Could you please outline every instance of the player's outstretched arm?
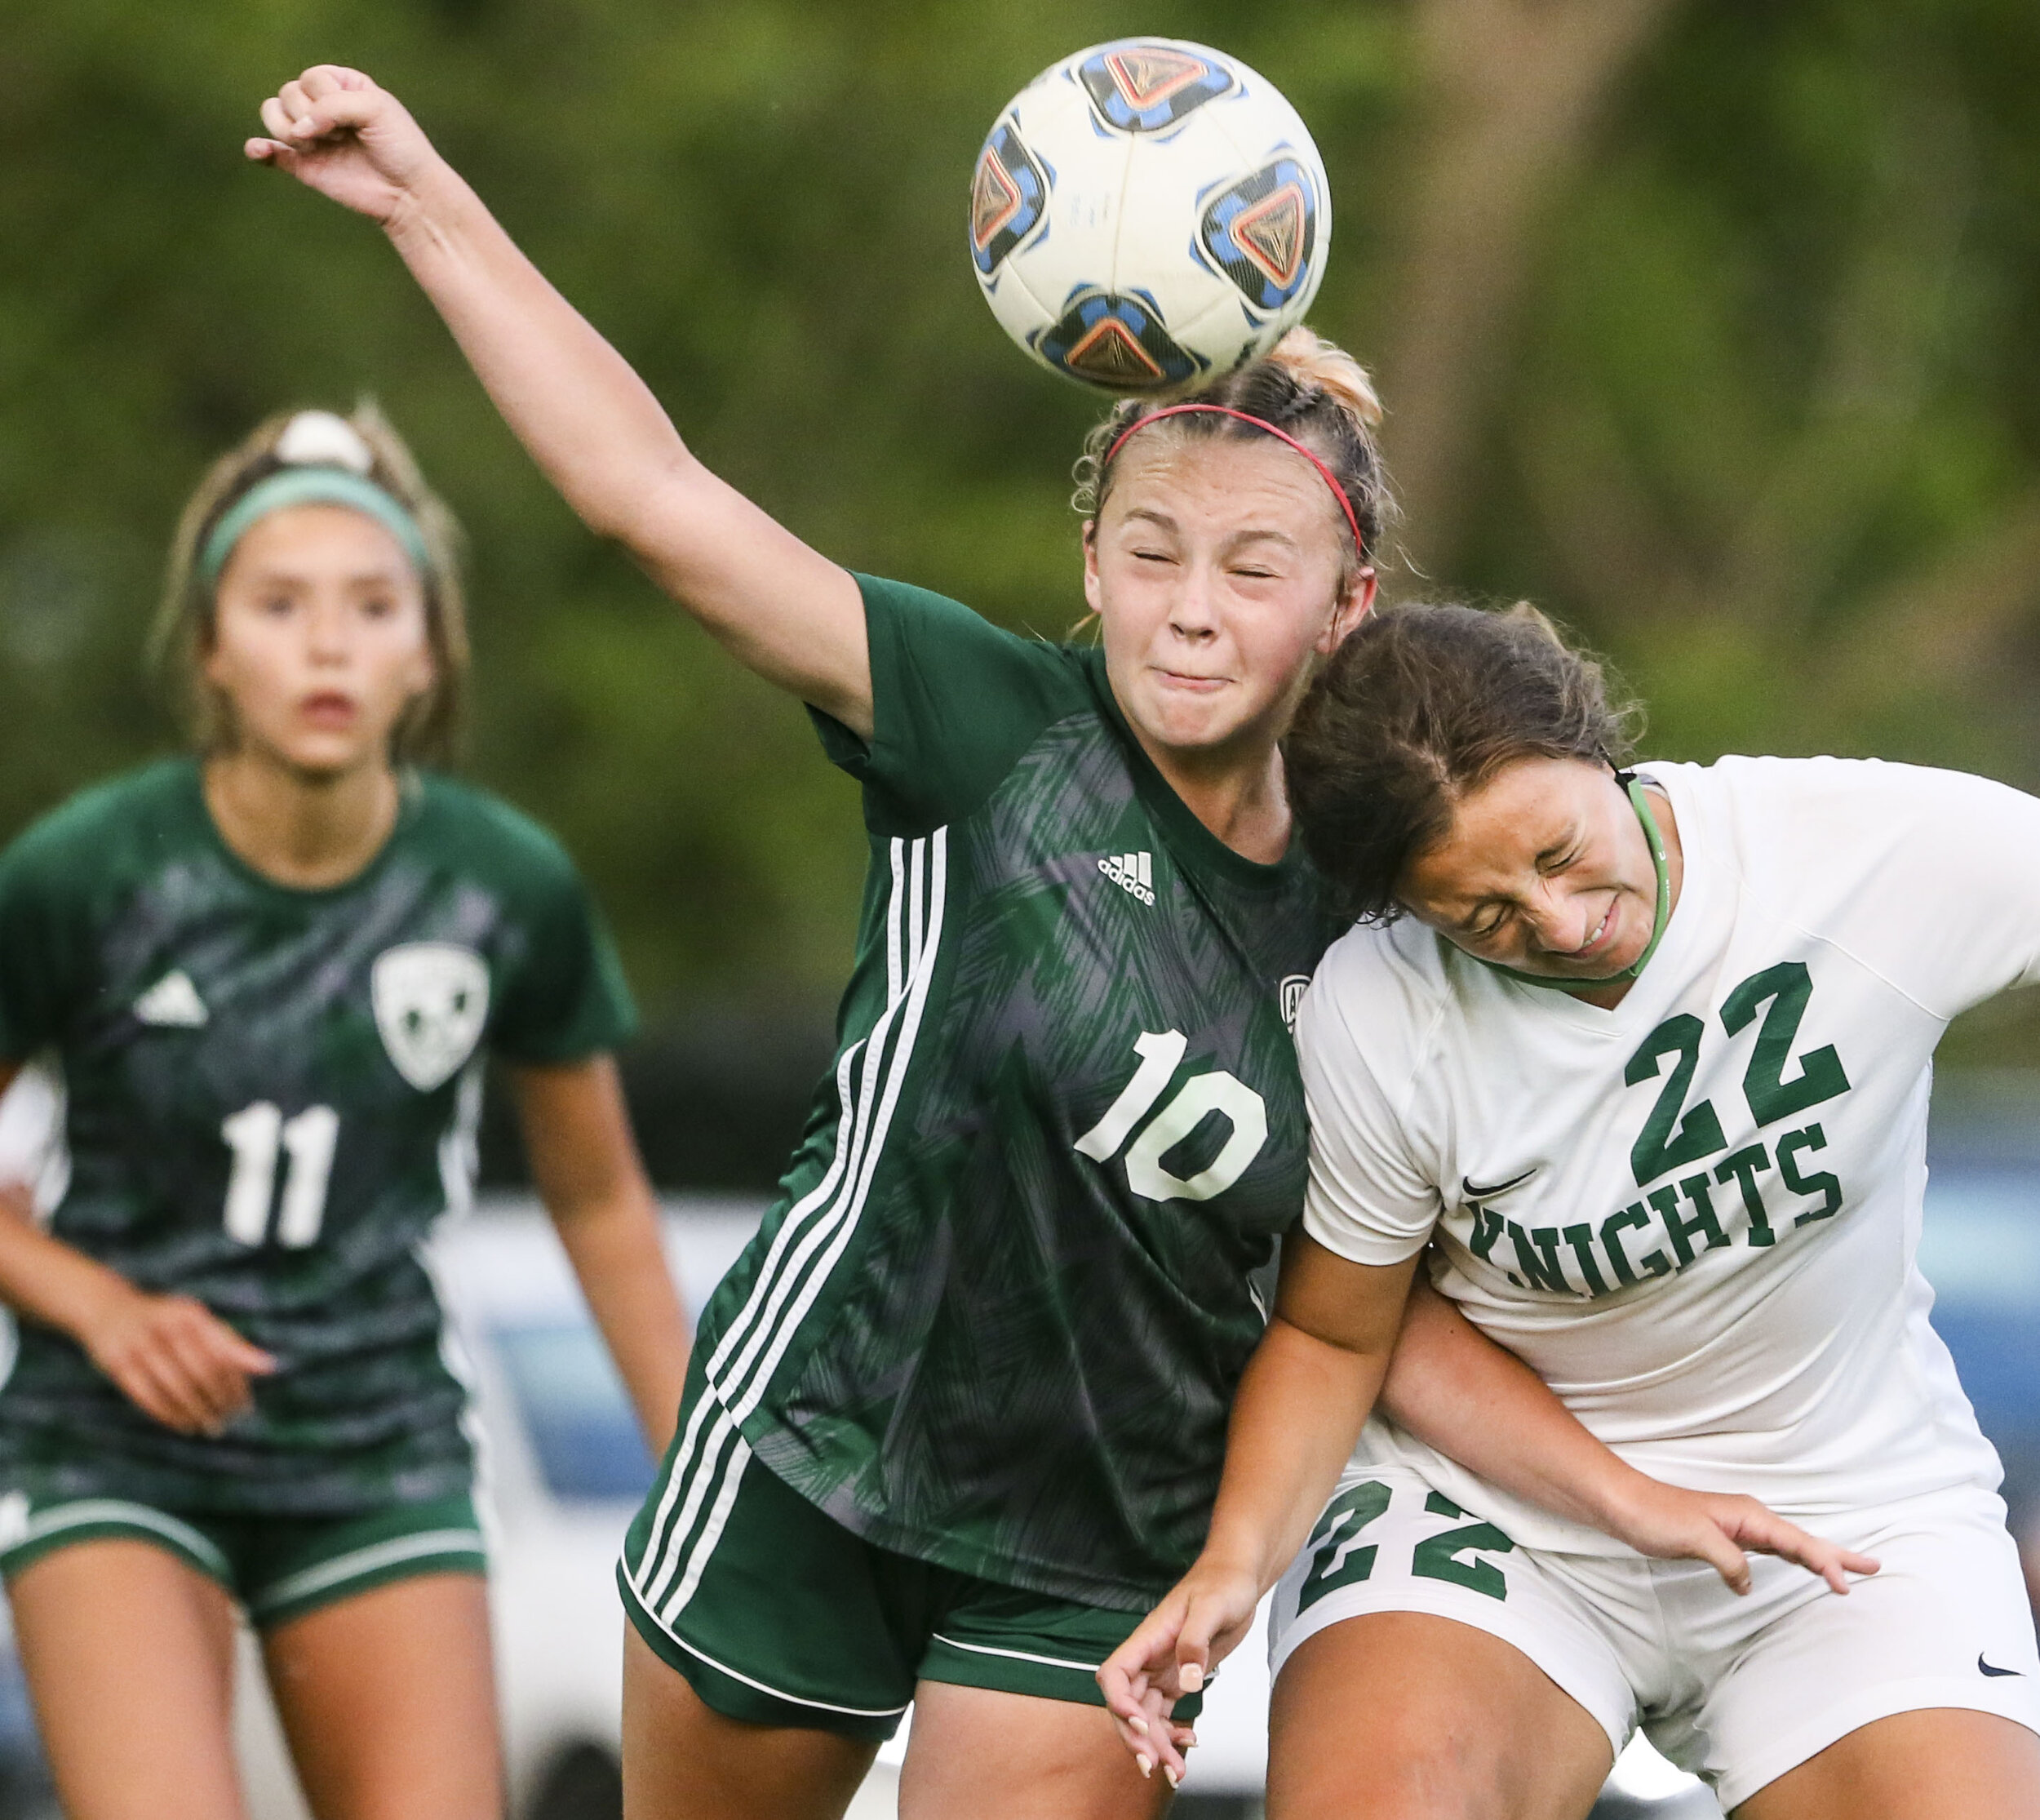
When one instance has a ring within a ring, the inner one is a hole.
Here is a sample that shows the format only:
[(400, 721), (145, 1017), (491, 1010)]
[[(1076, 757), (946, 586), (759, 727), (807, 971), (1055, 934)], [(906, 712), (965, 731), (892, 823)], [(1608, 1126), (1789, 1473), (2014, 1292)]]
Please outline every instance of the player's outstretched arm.
[(867, 736), (871, 726), (869, 666), (861, 596), (848, 573), (805, 544), (694, 459), (656, 400), (628, 365), (539, 273), (397, 100), (358, 72), (323, 64), (307, 70), (261, 104), (266, 136), (247, 140), (246, 153), (379, 224), (442, 316), (505, 419), (549, 477), (591, 528), (623, 544), (658, 582), (749, 667)]
[(1846, 1594), (1850, 1574), (1874, 1574), (1878, 1562), (1811, 1534), (1745, 1495), (1692, 1491), (1665, 1485), (1628, 1465), (1590, 1433), (1526, 1365), (1475, 1329), (1450, 1303), (1420, 1280), (1412, 1294), (1381, 1397), (1383, 1409), (1410, 1433), (1494, 1483), (1556, 1514), (1584, 1522), (1654, 1558), (1705, 1560), (1739, 1595), (1750, 1590), (1747, 1551), (1767, 1553), (1795, 1562)]
[(1177, 1696), (1193, 1692), (1250, 1627), (1259, 1599), (1294, 1558), (1337, 1481), (1378, 1393), (1395, 1345), (1416, 1260), (1384, 1268), (1351, 1263), (1297, 1231), (1285, 1240), (1275, 1313), (1244, 1373), (1231, 1418), (1226, 1464), (1207, 1541), (1195, 1564), (1101, 1668), (1098, 1678), (1121, 1737), (1146, 1774), (1157, 1768), (1173, 1783), (1185, 1771), (1178, 1730), (1164, 1718)]

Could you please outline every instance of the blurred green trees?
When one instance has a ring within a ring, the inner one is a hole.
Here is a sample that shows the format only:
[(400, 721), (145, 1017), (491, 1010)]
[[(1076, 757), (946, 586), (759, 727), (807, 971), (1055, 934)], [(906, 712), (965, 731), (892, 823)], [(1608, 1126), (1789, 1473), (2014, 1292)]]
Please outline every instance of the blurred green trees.
[(713, 1002), (809, 1010), (826, 1001), (846, 961), (863, 850), (854, 790), (822, 761), (800, 712), (738, 673), (567, 515), (515, 447), (375, 232), (240, 158), (258, 99), (309, 60), (355, 62), (401, 94), (552, 276), (638, 364), (703, 455), (832, 555), (954, 593), (1003, 620), (1055, 633), (1080, 610), (1067, 468), (1095, 406), (1013, 353), (977, 298), (961, 233), (970, 162), (998, 105), (1040, 67), (1083, 42), (1138, 29), (1231, 47), (1284, 87), (1314, 126), (1337, 196), (1337, 244), (1317, 322), (1381, 366), (1412, 562), (1391, 591), (1536, 597), (1608, 648), (1655, 706), (1654, 752), (1872, 750), (2040, 779), (2040, 11), (2028, 0), (1291, 0), (833, 7), (805, 0), (654, 5), (650, 0), (77, 0), (0, 15), (0, 831), (173, 736), (137, 665), (160, 551), (183, 496), (212, 455), (275, 407), (377, 394), (472, 533), (480, 675), (472, 771), (557, 827), (594, 877), (654, 1017)]

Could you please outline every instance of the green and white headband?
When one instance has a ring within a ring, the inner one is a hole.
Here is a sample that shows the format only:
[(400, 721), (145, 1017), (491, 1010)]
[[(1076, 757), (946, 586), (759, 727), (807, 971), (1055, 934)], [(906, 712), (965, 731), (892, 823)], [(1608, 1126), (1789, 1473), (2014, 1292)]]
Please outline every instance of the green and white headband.
[(421, 578), (429, 576), (432, 566), (424, 535), (410, 509), (369, 477), (374, 455), (353, 426), (330, 412), (304, 411), (290, 419), (273, 451), (286, 465), (248, 489), (215, 522), (202, 545), (197, 569), (203, 587), (214, 587), (239, 540), (256, 522), (277, 510), (309, 504), (335, 504), (359, 513), (383, 526), (397, 542)]

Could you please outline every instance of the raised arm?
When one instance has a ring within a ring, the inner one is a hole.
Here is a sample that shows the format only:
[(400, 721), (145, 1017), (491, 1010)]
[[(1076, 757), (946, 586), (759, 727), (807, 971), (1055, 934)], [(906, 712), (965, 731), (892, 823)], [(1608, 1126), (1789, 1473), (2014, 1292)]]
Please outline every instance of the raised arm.
[(261, 104), (268, 137), (249, 139), (245, 151), (379, 224), (446, 322), (507, 422), (578, 514), (597, 533), (620, 542), (662, 587), (747, 666), (867, 737), (871, 729), (871, 681), (862, 601), (854, 579), (706, 468), (687, 449), (664, 411), (630, 366), (536, 269), (396, 100), (358, 72), (323, 64), (309, 69)]

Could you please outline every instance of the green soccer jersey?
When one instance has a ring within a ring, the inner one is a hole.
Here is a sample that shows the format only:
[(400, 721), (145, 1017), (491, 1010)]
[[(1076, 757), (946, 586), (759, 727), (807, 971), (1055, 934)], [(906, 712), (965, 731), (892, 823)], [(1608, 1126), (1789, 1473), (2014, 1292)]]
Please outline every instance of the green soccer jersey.
[(0, 857), (0, 1058), (51, 1058), (62, 1071), (69, 1179), (51, 1217), (56, 1236), (148, 1290), (195, 1295), (281, 1365), (255, 1386), (254, 1409), (216, 1439), (179, 1436), (131, 1405), (68, 1336), (26, 1321), (0, 1403), (0, 1471), (33, 1472), (46, 1498), (118, 1493), (200, 1511), (338, 1515), (460, 1491), (472, 1474), (459, 1384), (441, 1356), (440, 1308), (418, 1249), (429, 1226), (467, 1188), (483, 1053), (533, 1064), (570, 1061), (612, 1048), (631, 1031), (633, 1013), (612, 950), (571, 863), (548, 835), (499, 801), (437, 775), (408, 775), (395, 830), (363, 873), (330, 890), (288, 890), (250, 870), (222, 841), (204, 805), (197, 764), (172, 760), (82, 793), (33, 828)]
[[(862, 782), (872, 855), (855, 969), (841, 1009), (840, 1053), (775, 1207), (706, 1311), (697, 1346), (711, 1388), (680, 1442), (740, 1465), (746, 1449), (835, 1518), (879, 1546), (1001, 1583), (1107, 1606), (1141, 1609), (1191, 1560), (1208, 1523), (1231, 1397), (1266, 1319), (1253, 1279), (1300, 1210), (1306, 1173), (1306, 1124), (1288, 1020), (1331, 933), (1319, 882), (1298, 854), (1265, 866), (1233, 853), (1198, 822), (1133, 740), (1107, 687), (1102, 653), (1010, 636), (953, 601), (900, 584), (863, 580), (876, 723), (868, 746), (825, 721), (829, 752)], [(676, 1495), (649, 1510), (626, 1565), (648, 1606), (677, 1597), (712, 1498), (697, 1511)]]

